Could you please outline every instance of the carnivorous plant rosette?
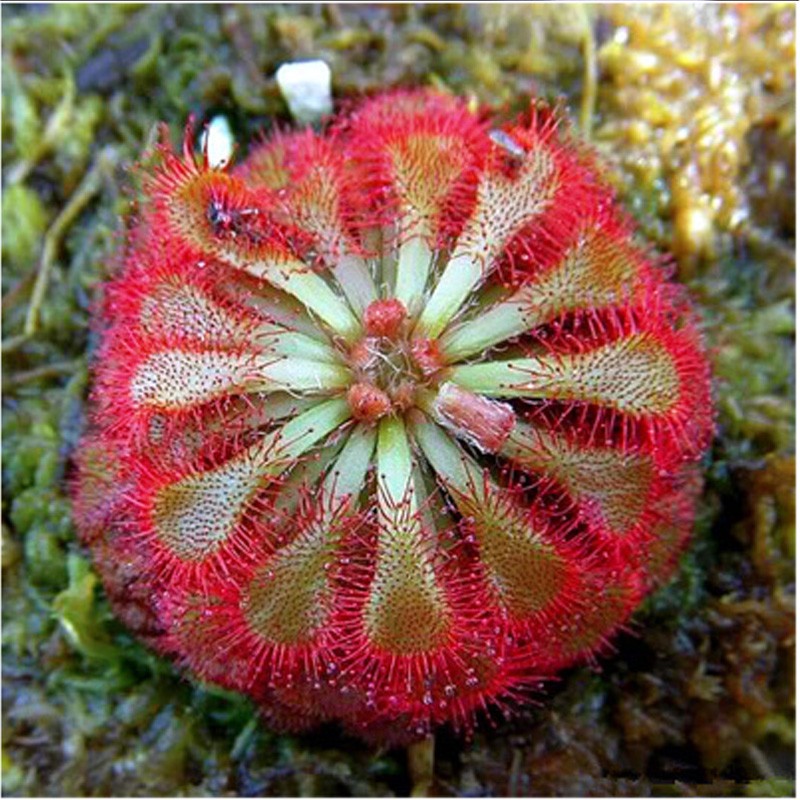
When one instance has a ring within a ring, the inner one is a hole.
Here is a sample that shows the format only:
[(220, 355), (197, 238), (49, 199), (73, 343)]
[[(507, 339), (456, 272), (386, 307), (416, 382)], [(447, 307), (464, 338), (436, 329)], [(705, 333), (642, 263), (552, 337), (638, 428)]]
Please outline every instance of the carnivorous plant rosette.
[(261, 144), (235, 169), (214, 169), (194, 154), (190, 135), (179, 157), (164, 143), (145, 178), (140, 213), (118, 275), (107, 285), (97, 325), (103, 340), (96, 362), (90, 427), (79, 450), (75, 514), (118, 615), (145, 641), (204, 679), (252, 695), (272, 724), (294, 730), (333, 718), (366, 738), (392, 742), (412, 741), (443, 722), (469, 730), (478, 713), (494, 707), (510, 713), (549, 676), (600, 651), (649, 591), (667, 577), (691, 530), (699, 464), (712, 430), (709, 366), (689, 301), (638, 243), (588, 152), (546, 109), (535, 103), (527, 119), (497, 128), (456, 99), (429, 92), (395, 92), (368, 100), (334, 121), (325, 132), (281, 133)]

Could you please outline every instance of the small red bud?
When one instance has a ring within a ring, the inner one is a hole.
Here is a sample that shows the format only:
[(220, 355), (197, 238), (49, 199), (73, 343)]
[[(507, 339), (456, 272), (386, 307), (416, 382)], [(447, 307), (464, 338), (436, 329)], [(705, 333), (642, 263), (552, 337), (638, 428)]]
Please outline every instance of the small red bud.
[(395, 298), (390, 299), (373, 301), (366, 309), (364, 317), (364, 322), (367, 333), (373, 336), (379, 336), (393, 338), (397, 335), (407, 315), (407, 311), (403, 302)]
[(411, 350), (415, 361), (424, 376), (428, 377), (434, 374), (444, 365), (439, 348), (438, 342), (435, 340), (418, 338), (412, 342)]
[(374, 422), (389, 413), (392, 407), (391, 402), (385, 392), (368, 383), (356, 383), (349, 388), (347, 398), (354, 418), (360, 421)]

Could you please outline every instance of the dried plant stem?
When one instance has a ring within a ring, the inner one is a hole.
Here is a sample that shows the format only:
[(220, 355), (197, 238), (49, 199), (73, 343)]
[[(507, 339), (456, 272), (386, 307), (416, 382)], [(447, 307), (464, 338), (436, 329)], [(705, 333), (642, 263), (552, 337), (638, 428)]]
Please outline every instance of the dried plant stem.
[(2, 310), (4, 313), (15, 306), (18, 299), (28, 290), (35, 279), (36, 273), (32, 272), (28, 272), (2, 297)]
[(7, 182), (9, 186), (22, 183), (35, 168), (43, 158), (51, 152), (73, 119), (76, 92), (74, 81), (68, 77), (65, 82), (65, 88), (62, 98), (48, 119), (44, 131), (32, 153), (26, 158), (12, 165), (8, 171)]
[(105, 148), (100, 154), (46, 234), (37, 276), (25, 322), (24, 333), (29, 336), (33, 336), (38, 328), (39, 312), (49, 281), (52, 268), (61, 241), (65, 233), (88, 203), (100, 190), (103, 177), (108, 175), (116, 160), (116, 154), (111, 148)]
[(513, 751), (512, 761), (509, 769), (508, 792), (508, 797), (518, 797), (523, 796), (520, 785), (520, 780), (522, 776), (523, 768), (523, 751), (516, 746)]
[(4, 388), (7, 389), (13, 388), (38, 380), (51, 378), (70, 373), (78, 369), (83, 362), (83, 358), (74, 360), (62, 361), (44, 365), (39, 367), (10, 375), (4, 382)]
[(593, 116), (596, 104), (598, 79), (597, 70), (596, 45), (590, 17), (585, 7), (581, 7), (584, 24), (584, 30), (582, 40), (582, 46), (584, 62), (584, 80), (580, 112), (580, 126), (583, 136), (588, 140), (591, 135)]
[(53, 266), (63, 237), (85, 207), (100, 190), (104, 177), (110, 174), (117, 160), (117, 153), (111, 148), (105, 148), (98, 156), (69, 200), (46, 233), (35, 281), (22, 333), (3, 342), (3, 353), (12, 352), (35, 335), (38, 329), (40, 309), (48, 287)]
[(2, 342), (2, 353), (5, 354), (13, 352), (23, 345), (30, 337), (24, 333), (22, 334), (16, 335), (7, 339)]
[(410, 797), (426, 797), (431, 796), (434, 772), (435, 736), (431, 735), (420, 741), (412, 744), (407, 748), (408, 768), (412, 785)]
[(744, 755), (759, 775), (764, 779), (771, 780), (776, 777), (775, 771), (763, 751), (755, 743), (750, 743), (745, 747)]

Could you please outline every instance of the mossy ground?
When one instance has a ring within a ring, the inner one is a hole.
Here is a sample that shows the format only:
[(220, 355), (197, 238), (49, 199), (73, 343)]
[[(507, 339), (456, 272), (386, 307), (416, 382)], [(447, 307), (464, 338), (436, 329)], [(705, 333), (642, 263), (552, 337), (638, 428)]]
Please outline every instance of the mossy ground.
[[(187, 681), (136, 643), (112, 617), (85, 553), (75, 541), (66, 490), (72, 450), (80, 433), (93, 342), (87, 325), (97, 285), (110, 271), (130, 207), (126, 169), (152, 139), (155, 121), (166, 120), (177, 134), (190, 112), (201, 122), (217, 111), (226, 113), (243, 148), (262, 129), (291, 122), (272, 76), (282, 61), (321, 56), (332, 66), (336, 100), (396, 85), (433, 85), (470, 96), (509, 115), (525, 107), (531, 94), (564, 99), (568, 115), (592, 135), (625, 202), (658, 249), (677, 251), (679, 274), (698, 298), (715, 360), (719, 418), (696, 535), (673, 582), (651, 599), (595, 666), (571, 670), (517, 719), (484, 724), (470, 743), (439, 735), (435, 786), (442, 794), (475, 795), (788, 795), (794, 793), (794, 396), (794, 8), (786, 5), (649, 10), (630, 6), (426, 6), (63, 5), (3, 7), (3, 668), (3, 792), (8, 795), (403, 795), (409, 788), (403, 752), (377, 752), (328, 728), (300, 737), (277, 735), (259, 724), (246, 700)], [(725, 87), (746, 86), (747, 103), (738, 108)]]

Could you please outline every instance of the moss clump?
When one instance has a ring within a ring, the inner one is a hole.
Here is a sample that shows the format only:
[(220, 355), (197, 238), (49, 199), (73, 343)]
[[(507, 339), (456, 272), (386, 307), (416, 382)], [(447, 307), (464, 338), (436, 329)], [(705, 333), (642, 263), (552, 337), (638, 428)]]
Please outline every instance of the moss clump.
[[(560, 7), (518, 5), (475, 6), (53, 5), (44, 8), (3, 6), (3, 335), (4, 339), (3, 500), (4, 793), (11, 795), (397, 795), (409, 790), (402, 753), (378, 754), (327, 729), (306, 737), (278, 736), (254, 721), (252, 707), (240, 698), (187, 683), (133, 640), (113, 617), (70, 527), (67, 485), (71, 450), (80, 432), (92, 339), (87, 322), (97, 283), (113, 269), (117, 244), (130, 208), (125, 169), (139, 157), (160, 119), (178, 129), (191, 112), (202, 121), (218, 111), (226, 113), (243, 148), (259, 129), (290, 121), (272, 75), (282, 61), (313, 56), (331, 64), (336, 99), (399, 85), (434, 85), (513, 112), (527, 105), (530, 94), (564, 98), (568, 112), (601, 146), (610, 176), (656, 247), (673, 246), (704, 314), (718, 374), (719, 422), (697, 533), (675, 580), (643, 608), (631, 633), (618, 639), (598, 673), (583, 668), (565, 675), (524, 718), (484, 727), (471, 745), (440, 736), (436, 766), (438, 789), (447, 794), (675, 794), (735, 795), (789, 795), (793, 762), (793, 414), (794, 82), (794, 6), (788, 5)], [(40, 299), (31, 325), (31, 299)]]

